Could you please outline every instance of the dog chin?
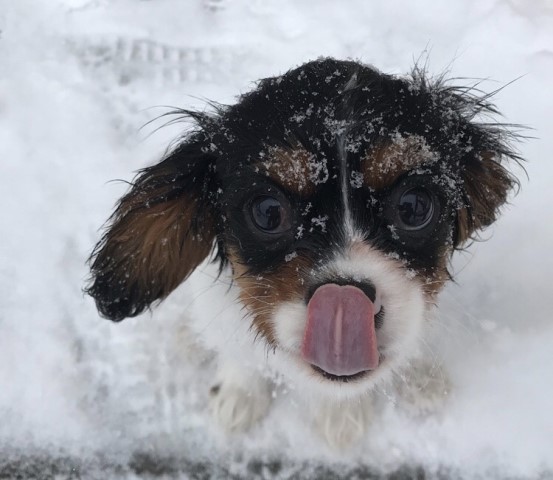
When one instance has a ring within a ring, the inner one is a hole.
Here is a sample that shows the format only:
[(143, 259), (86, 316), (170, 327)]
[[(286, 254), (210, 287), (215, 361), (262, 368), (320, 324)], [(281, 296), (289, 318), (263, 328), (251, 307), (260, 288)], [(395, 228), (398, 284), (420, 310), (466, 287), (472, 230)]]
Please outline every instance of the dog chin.
[(337, 259), (315, 275), (317, 277), (335, 278), (339, 277), (370, 281), (374, 285), (382, 303), (382, 318), (376, 332), (379, 360), (376, 368), (351, 375), (333, 375), (309, 363), (301, 353), (307, 324), (308, 310), (304, 300), (283, 302), (276, 310), (273, 316), (273, 324), (278, 346), (275, 352), (279, 358), (274, 366), (300, 388), (309, 385), (318, 394), (342, 397), (350, 397), (365, 393), (390, 378), (393, 372), (401, 368), (418, 353), (418, 340), (427, 312), (425, 298), (421, 284), (401, 262), (385, 256), (376, 250), (367, 247), (362, 249), (352, 249), (349, 255)]

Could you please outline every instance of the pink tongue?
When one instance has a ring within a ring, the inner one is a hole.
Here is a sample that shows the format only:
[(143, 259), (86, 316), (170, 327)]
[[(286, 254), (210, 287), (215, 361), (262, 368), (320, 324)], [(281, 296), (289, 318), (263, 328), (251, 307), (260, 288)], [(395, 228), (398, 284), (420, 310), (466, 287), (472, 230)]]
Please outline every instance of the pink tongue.
[(374, 317), (374, 303), (358, 288), (350, 285), (342, 286), (334, 284), (325, 284), (317, 289), (308, 304), (308, 315), (302, 347), (302, 356), (305, 361), (318, 367), (328, 373), (338, 376), (349, 376), (360, 372), (377, 368), (379, 362)]

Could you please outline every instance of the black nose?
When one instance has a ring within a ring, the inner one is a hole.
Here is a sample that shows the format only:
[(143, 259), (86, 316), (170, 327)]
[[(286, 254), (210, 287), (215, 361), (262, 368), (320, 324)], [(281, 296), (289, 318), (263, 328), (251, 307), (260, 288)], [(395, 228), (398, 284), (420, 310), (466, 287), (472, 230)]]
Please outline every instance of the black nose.
[(376, 294), (376, 289), (374, 285), (369, 281), (361, 281), (345, 278), (329, 278), (324, 281), (314, 284), (308, 289), (306, 297), (306, 303), (308, 303), (315, 292), (318, 288), (326, 284), (334, 284), (342, 286), (350, 285), (358, 288), (363, 291), (368, 298), (373, 302), (375, 302)]

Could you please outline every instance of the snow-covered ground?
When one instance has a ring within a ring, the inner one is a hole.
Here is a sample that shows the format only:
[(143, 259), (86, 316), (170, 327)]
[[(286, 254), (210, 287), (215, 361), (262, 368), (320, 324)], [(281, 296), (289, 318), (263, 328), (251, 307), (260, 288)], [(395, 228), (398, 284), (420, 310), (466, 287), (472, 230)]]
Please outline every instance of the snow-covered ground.
[[(553, 468), (553, 292), (551, 287), (553, 227), (553, 130), (553, 2), (549, 0), (350, 1), (310, 0), (0, 0), (0, 305), (0, 476), (47, 477), (53, 473), (113, 478), (155, 475), (281, 478), (316, 478), (336, 471), (341, 476), (419, 467), (445, 478), (454, 473), (465, 478), (552, 478)], [(347, 454), (330, 453), (300, 420), (302, 413), (281, 394), (270, 416), (248, 436), (226, 439), (212, 424), (205, 407), (212, 366), (209, 355), (188, 344), (178, 305), (169, 301), (154, 313), (114, 325), (99, 318), (92, 301), (81, 293), (87, 274), (85, 261), (116, 199), (125, 191), (125, 184), (111, 179), (132, 179), (132, 172), (158, 159), (179, 128), (172, 126), (153, 133), (161, 123), (140, 127), (166, 110), (158, 106), (201, 106), (204, 97), (226, 103), (251, 88), (252, 82), (322, 55), (360, 59), (390, 73), (405, 73), (426, 49), (431, 72), (451, 71), (450, 76), (486, 78), (483, 88), (491, 91), (518, 78), (495, 96), (506, 121), (532, 126), (531, 139), (521, 145), (529, 180), (519, 168), (523, 188), (494, 228), (454, 262), (457, 282), (449, 286), (442, 296), (433, 339), (427, 344), (452, 379), (452, 392), (443, 413), (422, 418), (394, 409), (392, 401), (384, 401), (366, 440)]]

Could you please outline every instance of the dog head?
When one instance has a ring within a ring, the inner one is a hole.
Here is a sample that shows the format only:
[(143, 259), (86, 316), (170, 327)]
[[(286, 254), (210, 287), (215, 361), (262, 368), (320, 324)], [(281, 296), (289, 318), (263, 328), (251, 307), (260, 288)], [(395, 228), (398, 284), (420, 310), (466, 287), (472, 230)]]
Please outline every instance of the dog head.
[(265, 343), (280, 354), (293, 370), (326, 386), (337, 382), (365, 386), (400, 364), (413, 352), (425, 314), (449, 276), (447, 268), (450, 255), (481, 229), (491, 224), (517, 180), (503, 167), (505, 159), (519, 159), (508, 144), (513, 134), (498, 124), (477, 123), (480, 114), (496, 113), (494, 107), (468, 89), (451, 87), (441, 80), (430, 81), (418, 70), (409, 79), (391, 76), (355, 62), (324, 59), (310, 62), (279, 77), (262, 80), (254, 91), (242, 96), (236, 106), (216, 107), (214, 113), (180, 112), (195, 119), (196, 127), (159, 163), (141, 171), (128, 194), (121, 199), (103, 237), (91, 256), (92, 282), (88, 289), (102, 315), (116, 321), (139, 314), (153, 302), (164, 298), (213, 252), (222, 269), (230, 269), (247, 314), (246, 318)]

